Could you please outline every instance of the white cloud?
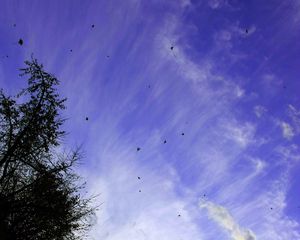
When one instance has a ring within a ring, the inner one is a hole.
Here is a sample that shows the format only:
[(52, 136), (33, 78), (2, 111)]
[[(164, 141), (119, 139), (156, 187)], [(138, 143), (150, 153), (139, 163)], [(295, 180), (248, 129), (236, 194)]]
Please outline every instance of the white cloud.
[(238, 85), (235, 90), (237, 98), (238, 97), (239, 98), (243, 96), (244, 96), (245, 92), (244, 89), (240, 88)]
[(289, 184), (288, 181), (288, 171), (284, 170), (281, 176), (277, 177), (277, 178), (268, 189), (266, 189), (253, 201), (246, 208), (250, 211), (257, 213), (249, 218), (253, 218), (254, 217), (260, 220), (255, 224), (256, 234), (258, 239), (266, 239), (279, 240), (300, 239), (299, 227), (299, 223), (298, 223), (287, 215), (286, 212), (287, 203), (286, 198), (287, 193)]
[(289, 104), (288, 107), (288, 114), (289, 116), (292, 120), (293, 125), (298, 134), (300, 133), (300, 110), (297, 110), (293, 105)]
[(264, 74), (262, 77), (263, 80), (269, 82), (273, 82), (276, 78), (274, 74)]
[(244, 228), (242, 227), (236, 222), (227, 209), (221, 206), (208, 201), (201, 201), (199, 205), (201, 209), (202, 208), (208, 209), (207, 210), (210, 218), (212, 218), (220, 227), (228, 232), (232, 240), (255, 240), (256, 238), (253, 232), (249, 229)]
[(296, 107), (291, 104), (289, 104), (288, 107), (290, 114), (292, 114), (298, 117), (300, 117), (300, 110), (297, 110)]
[(292, 163), (295, 161), (299, 161), (300, 159), (299, 151), (299, 147), (295, 144), (291, 144), (288, 146), (281, 146), (277, 147), (276, 151), (281, 154), (281, 155), (283, 158), (282, 160), (283, 164)]
[(295, 134), (293, 128), (286, 122), (282, 121), (280, 124), (280, 125), (282, 129), (282, 133), (283, 137), (287, 139), (287, 140), (291, 140), (294, 136)]
[(228, 27), (228, 32), (229, 30), (231, 34), (237, 37), (241, 37), (245, 38), (249, 37), (255, 33), (256, 29), (255, 25), (251, 25), (250, 27), (245, 26), (241, 26), (239, 22), (237, 22)]
[[(222, 105), (223, 110), (228, 102), (232, 101), (244, 96), (245, 91), (228, 77), (225, 75), (220, 73), (214, 69), (215, 65), (215, 59), (208, 57), (202, 60), (201, 63), (194, 62), (185, 52), (185, 48), (189, 48), (189, 46), (175, 44), (180, 41), (183, 33), (177, 34), (173, 34), (181, 27), (188, 27), (186, 26), (181, 26), (178, 19), (176, 17), (170, 18), (166, 23), (160, 34), (157, 35), (156, 42), (156, 48), (159, 52), (157, 58), (161, 59), (162, 69), (169, 64), (173, 65), (175, 72), (182, 80), (190, 82), (193, 90), (201, 96), (201, 102), (206, 103), (210, 102), (216, 108), (218, 104)], [(226, 30), (218, 32), (215, 36), (216, 45), (220, 45), (223, 50), (225, 45), (220, 42), (227, 42), (230, 46), (231, 42), (231, 32)], [(245, 57), (238, 54), (229, 53), (231, 59), (234, 60)], [(170, 46), (174, 47), (172, 51), (170, 51)], [(219, 99), (219, 101), (215, 101), (215, 99)], [(236, 94), (232, 94), (233, 91)]]
[(241, 147), (245, 147), (252, 142), (254, 135), (255, 131), (255, 127), (253, 124), (249, 123), (241, 124), (235, 121), (231, 121), (229, 122), (225, 122), (224, 124), (225, 136), (230, 139), (234, 141), (240, 145)]
[[(283, 85), (283, 83), (282, 79), (278, 78), (277, 76), (272, 73), (266, 73), (261, 76), (261, 80), (262, 86), (267, 94), (269, 94), (274, 95), (278, 93), (279, 89), (281, 89)], [(263, 61), (261, 65), (259, 68), (263, 68), (265, 65), (267, 61), (267, 59), (264, 63)]]
[[(97, 214), (97, 223), (94, 227), (90, 235), (93, 239), (118, 240), (125, 239), (138, 240), (142, 239), (155, 240), (157, 239), (168, 240), (179, 238), (190, 240), (197, 239), (202, 239), (196, 223), (191, 216), (188, 204), (184, 199), (180, 199), (174, 192), (175, 183), (177, 178), (175, 170), (170, 168), (166, 168), (162, 171), (153, 172), (146, 169), (141, 170), (141, 166), (128, 162), (125, 164), (115, 162), (112, 166), (106, 169), (106, 176), (96, 177), (91, 181), (94, 185), (92, 187), (93, 191), (101, 191), (100, 200), (104, 202)], [(137, 171), (141, 179), (137, 180)]]
[[(143, 239), (152, 240), (160, 239), (164, 240), (175, 239), (204, 239), (207, 230), (205, 224), (201, 225), (193, 219), (189, 206), (189, 200), (179, 197), (176, 193), (181, 184), (180, 179), (175, 170), (169, 169), (164, 165), (171, 159), (161, 159), (159, 166), (155, 164), (161, 153), (150, 143), (158, 138), (153, 138), (144, 146), (156, 152), (151, 157), (151, 161), (144, 156), (138, 159), (128, 146), (121, 140), (125, 138), (118, 133), (114, 135), (109, 132), (108, 128), (119, 129), (116, 124), (110, 123), (120, 121), (114, 117), (105, 127), (93, 129), (94, 135), (101, 133), (101, 143), (93, 139), (94, 149), (104, 152), (98, 159), (96, 154), (91, 154), (97, 162), (99, 169), (104, 169), (94, 178), (90, 178), (89, 182), (94, 183), (94, 192), (101, 192), (100, 202), (104, 202), (98, 214), (98, 221), (91, 235), (97, 240)], [(205, 117), (201, 116), (201, 120), (205, 123), (214, 119), (210, 116), (215, 116), (215, 112), (222, 113), (228, 111), (228, 99), (242, 97), (245, 91), (233, 83), (222, 74), (217, 75), (211, 71), (214, 62), (207, 58), (200, 64), (193, 62), (184, 52), (184, 46), (176, 44), (178, 36), (174, 35), (175, 29), (178, 23), (176, 18), (170, 20), (163, 30), (166, 35), (160, 35), (158, 41), (162, 50), (159, 55), (152, 59), (154, 63), (147, 72), (143, 72), (140, 79), (145, 75), (151, 76), (151, 72), (166, 72), (173, 75), (174, 71), (166, 71), (172, 67), (178, 74), (173, 82), (183, 80), (192, 83), (193, 89), (199, 93), (195, 102), (201, 102), (208, 110)], [(258, 159), (253, 162), (255, 169), (253, 174), (248, 174), (254, 177), (245, 180), (234, 178), (230, 168), (233, 163), (239, 161), (236, 156), (240, 155), (245, 147), (254, 141), (255, 127), (252, 123), (243, 123), (236, 121), (231, 121), (217, 134), (221, 139), (223, 135), (236, 143), (234, 153), (227, 151), (232, 156), (227, 156), (224, 149), (217, 142), (215, 137), (211, 143), (211, 149), (199, 148), (207, 153), (208, 157), (202, 161), (204, 167), (198, 175), (206, 176), (198, 179), (204, 189), (209, 189), (212, 185), (219, 191), (226, 188), (224, 195), (232, 197), (236, 193), (238, 200), (242, 190), (247, 188), (257, 174), (264, 169), (264, 162)], [(255, 239), (254, 235), (250, 230), (242, 228), (226, 209), (213, 204), (204, 208), (211, 211), (218, 223), (230, 233), (233, 239), (245, 240)], [(178, 127), (183, 117), (178, 114), (169, 119), (168, 128), (173, 130)], [(157, 99), (166, 94), (163, 84), (159, 84), (151, 90)], [(229, 31), (222, 36), (224, 41), (231, 41), (233, 36), (238, 37), (244, 30), (239, 28), (233, 33)], [(186, 160), (186, 176), (197, 167), (197, 158), (194, 162)], [(252, 223), (260, 220), (250, 210), (248, 215), (243, 213), (242, 218), (252, 219)], [(122, 110), (128, 111), (128, 104), (123, 103), (127, 107), (122, 107), (116, 116), (123, 115)], [(217, 91), (210, 85), (215, 79), (219, 82)], [(199, 130), (200, 126), (188, 125), (189, 128)], [(239, 202), (234, 206), (243, 208), (244, 203)], [(142, 175), (142, 181), (136, 182), (137, 175)], [(190, 190), (191, 195), (200, 190), (196, 188)], [(140, 140), (132, 137), (130, 141), (134, 141), (133, 145)], [(140, 134), (148, 137), (149, 132), (146, 131)], [(178, 107), (177, 111), (181, 113), (186, 110)], [(149, 166), (144, 166), (146, 159), (150, 161)], [(176, 47), (170, 52), (171, 44)], [(138, 161), (143, 161), (142, 164), (134, 164)], [(202, 132), (211, 136), (207, 130)], [(249, 30), (250, 35), (256, 30)], [(203, 140), (198, 136), (196, 141)], [(217, 108), (219, 103), (223, 108)], [(141, 187), (142, 193), (137, 192)], [(128, 94), (128, 98), (132, 97), (132, 94)], [(216, 8), (221, 7), (215, 3)], [(172, 91), (179, 90), (174, 87)], [(231, 188), (225, 187), (231, 184)], [(191, 145), (196, 146), (194, 141)], [(110, 109), (109, 113), (114, 115)], [(121, 152), (119, 156), (114, 155)], [(175, 105), (173, 100), (171, 105)], [(181, 217), (176, 216), (180, 213)], [(160, 129), (160, 133), (164, 130)]]
[(181, 5), (184, 9), (184, 7), (188, 7), (192, 5), (191, 0), (181, 0), (180, 3), (181, 1)]
[[(240, 225), (249, 227), (254, 232), (257, 239), (270, 240), (268, 239), (277, 240), (300, 239), (299, 227), (299, 223), (288, 215), (286, 209), (288, 203), (286, 198), (289, 190), (289, 170), (293, 165), (285, 161), (284, 167), (278, 175), (268, 178), (268, 182), (263, 182), (261, 178), (255, 178), (259, 176), (255, 173), (249, 178), (237, 178), (235, 182), (231, 180), (231, 186), (226, 185), (222, 191), (223, 198), (220, 200), (230, 207), (232, 213), (234, 213), (234, 218), (239, 220), (234, 222), (244, 223)], [(296, 158), (295, 154), (297, 154), (299, 160), (298, 148), (295, 146), (290, 149), (282, 149), (279, 151), (285, 159)], [(259, 159), (253, 159), (253, 163), (257, 162), (257, 169), (264, 169), (264, 163)], [(225, 212), (224, 215), (226, 216), (226, 210), (222, 209), (218, 212)], [(243, 198), (243, 196), (248, 195), (249, 193), (250, 198)], [(222, 219), (220, 221), (223, 225), (227, 226)], [(289, 206), (292, 208), (296, 208), (296, 206)], [(230, 219), (230, 217), (223, 217), (226, 219)]]
[(226, 1), (224, 0), (209, 0), (208, 3), (208, 4), (212, 9), (216, 9), (220, 8), (226, 4)]
[(246, 27), (241, 28), (243, 27), (239, 27), (237, 26), (233, 29), (238, 33), (239, 33), (240, 36), (245, 37), (243, 38), (249, 37), (255, 33), (256, 29), (257, 28), (253, 25), (248, 28)]
[(231, 61), (226, 64), (233, 64), (236, 62), (247, 58), (249, 55), (237, 48), (235, 43), (237, 40), (238, 42), (241, 37), (244, 38), (250, 37), (256, 31), (256, 27), (253, 25), (249, 28), (248, 28), (244, 26), (240, 26), (240, 22), (235, 22), (237, 23), (232, 23), (224, 26), (222, 30), (217, 30), (214, 34), (214, 47), (212, 51), (215, 52), (222, 52), (222, 54)]
[[(162, 64), (170, 63), (176, 67), (176, 71), (186, 80), (188, 80), (195, 84), (201, 84), (203, 88), (207, 88), (207, 83), (210, 77), (212, 77), (210, 70), (212, 65), (207, 61), (200, 65), (195, 63), (189, 59), (184, 52), (182, 47), (176, 44), (180, 36), (173, 33), (177, 30), (179, 22), (177, 18), (173, 17), (168, 20), (165, 25), (160, 34), (157, 36), (156, 41), (157, 48), (155, 49), (159, 49), (157, 58), (161, 59), (163, 61)], [(171, 45), (175, 48), (171, 51), (169, 50)]]
[(253, 110), (254, 110), (255, 115), (259, 118), (263, 116), (262, 115), (266, 113), (267, 111), (268, 110), (264, 107), (260, 105), (256, 105), (258, 106), (255, 106)]
[(218, 36), (218, 39), (225, 41), (230, 41), (232, 36), (230, 32), (231, 31), (223, 30), (222, 31), (221, 30), (217, 36)]
[(258, 158), (250, 158), (251, 162), (253, 163), (255, 168), (255, 173), (254, 171), (253, 175), (256, 175), (262, 172), (265, 168), (267, 164), (266, 162)]

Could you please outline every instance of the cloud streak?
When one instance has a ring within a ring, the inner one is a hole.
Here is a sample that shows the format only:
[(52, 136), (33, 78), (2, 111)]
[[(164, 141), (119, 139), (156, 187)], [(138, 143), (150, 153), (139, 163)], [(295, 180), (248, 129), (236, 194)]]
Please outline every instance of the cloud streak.
[(282, 133), (283, 137), (287, 139), (287, 140), (291, 140), (294, 136), (295, 134), (293, 128), (286, 122), (282, 121), (280, 124), (282, 131)]
[[(62, 82), (61, 92), (69, 98), (67, 113), (67, 145), (84, 144), (86, 164), (80, 167), (81, 172), (87, 179), (91, 193), (101, 193), (98, 203), (103, 203), (97, 215), (97, 222), (91, 234), (95, 240), (148, 239), (178, 239), (225, 240), (229, 237), (234, 240), (273, 239), (298, 239), (297, 223), (287, 210), (287, 195), (289, 170), (300, 159), (297, 138), (300, 131), (296, 97), (282, 87), (286, 79), (279, 74), (283, 59), (288, 59), (285, 49), (277, 50), (283, 45), (273, 39), (275, 22), (266, 29), (264, 23), (250, 17), (246, 22), (243, 17), (255, 10), (259, 16), (274, 19), (267, 15), (261, 14), (260, 9), (271, 9), (270, 5), (238, 3), (235, 9), (230, 7), (231, 1), (215, 1), (199, 2), (183, 0), (164, 3), (157, 1), (115, 0), (111, 2), (99, 1), (70, 5), (57, 1), (49, 8), (41, 3), (34, 4), (30, 9), (23, 5), (34, 18), (28, 18), (17, 9), (24, 21), (31, 29), (26, 54), (33, 50), (49, 70), (57, 75)], [(0, 8), (1, 17), (14, 21), (13, 8), (6, 16)], [(1, 70), (1, 79), (13, 79), (7, 72)], [(278, 182), (285, 182), (277, 192)], [(11, 84), (2, 80), (4, 86)], [(96, 25), (91, 31), (91, 23)], [(286, 62), (293, 66), (294, 62)], [(85, 121), (87, 115), (90, 121)], [(203, 214), (205, 208), (208, 214)]]
[(231, 215), (227, 209), (219, 205), (217, 205), (211, 202), (200, 202), (199, 207), (207, 210), (210, 218), (214, 220), (219, 226), (228, 232), (232, 240), (255, 240), (256, 238), (253, 232), (249, 229), (242, 228), (234, 219)]

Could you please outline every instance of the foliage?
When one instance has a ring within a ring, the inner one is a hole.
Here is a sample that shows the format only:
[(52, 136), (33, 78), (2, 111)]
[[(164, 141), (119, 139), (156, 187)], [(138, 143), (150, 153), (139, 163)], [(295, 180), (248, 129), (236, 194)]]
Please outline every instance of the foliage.
[(59, 114), (65, 109), (65, 99), (61, 99), (56, 88), (60, 82), (54, 76), (44, 71), (43, 67), (33, 57), (30, 61), (25, 61), (26, 68), (21, 69), (21, 76), (29, 76), (27, 88), (22, 90), (16, 97), (6, 96), (1, 89), (0, 94), (0, 240), (9, 240), (33, 240), (80, 239), (90, 226), (88, 219), (93, 214), (95, 209), (89, 206), (91, 199), (81, 199), (80, 192), (85, 187), (78, 182), (79, 178), (74, 171), (74, 165), (80, 158), (79, 149), (70, 153), (57, 153), (56, 149), (65, 133), (60, 129), (64, 121)]

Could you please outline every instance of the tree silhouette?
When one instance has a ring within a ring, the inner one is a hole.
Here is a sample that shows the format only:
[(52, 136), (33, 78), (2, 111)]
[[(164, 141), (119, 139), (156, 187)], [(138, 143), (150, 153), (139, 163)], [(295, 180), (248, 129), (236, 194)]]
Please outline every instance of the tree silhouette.
[(89, 219), (96, 209), (91, 207), (91, 198), (83, 199), (80, 194), (85, 184), (80, 184), (79, 177), (74, 171), (74, 165), (80, 158), (79, 148), (69, 153), (58, 153), (55, 148), (60, 145), (60, 141), (64, 134), (60, 129), (64, 121), (59, 114), (65, 108), (64, 103), (66, 99), (60, 98), (56, 88), (59, 82), (54, 76), (44, 71), (43, 67), (33, 57), (30, 61), (25, 61), (26, 68), (21, 69), (21, 75), (29, 76), (27, 87), (14, 97), (6, 96), (1, 89), (0, 94), (0, 240), (35, 240), (81, 239), (90, 226)]

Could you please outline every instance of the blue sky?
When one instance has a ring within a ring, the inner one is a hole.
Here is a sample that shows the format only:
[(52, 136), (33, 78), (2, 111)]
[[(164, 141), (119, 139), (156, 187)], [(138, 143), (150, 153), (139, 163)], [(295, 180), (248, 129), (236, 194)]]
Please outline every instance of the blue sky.
[[(89, 239), (122, 240), (126, 239), (169, 240), (210, 239), (254, 240), (289, 240), (300, 239), (300, 172), (300, 115), (299, 82), (300, 46), (300, 2), (295, 0), (281, 1), (277, 0), (263, 1), (212, 0), (202, 1), (185, 0), (163, 1), (159, 0), (63, 1), (0, 1), (0, 86), (12, 94), (27, 83), (15, 71), (33, 54), (47, 69), (61, 80), (60, 93), (69, 99), (64, 117), (69, 118), (64, 127), (69, 133), (64, 141), (64, 147), (68, 148), (83, 144), (84, 158), (78, 170), (87, 180), (89, 194), (101, 193), (96, 202), (102, 203)], [(24, 40), (24, 45), (18, 46), (19, 37)]]

